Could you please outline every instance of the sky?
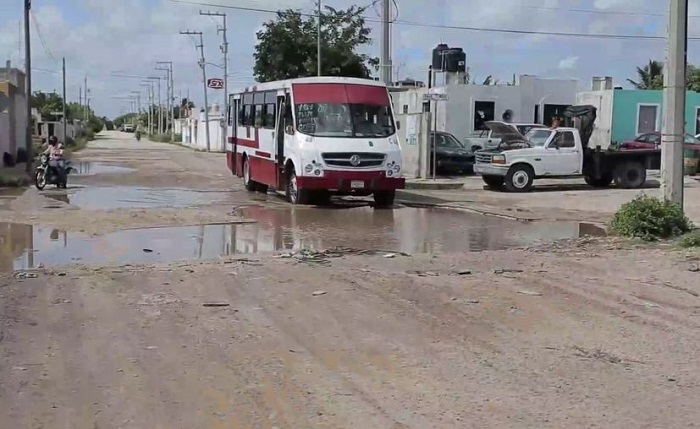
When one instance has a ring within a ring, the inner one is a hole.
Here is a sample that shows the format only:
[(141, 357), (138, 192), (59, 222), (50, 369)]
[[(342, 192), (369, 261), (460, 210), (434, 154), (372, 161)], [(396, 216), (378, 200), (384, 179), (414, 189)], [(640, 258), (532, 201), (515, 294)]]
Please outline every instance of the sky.
[[(479, 81), (490, 75), (504, 82), (511, 80), (513, 74), (526, 74), (549, 78), (577, 79), (581, 90), (589, 89), (592, 76), (612, 76), (616, 85), (628, 86), (626, 78), (636, 78), (636, 67), (652, 59), (664, 61), (667, 20), (667, 0), (396, 0), (393, 8), (392, 51), (395, 77), (426, 80), (431, 51), (439, 42), (465, 49), (470, 73)], [(61, 58), (65, 57), (67, 65), (67, 92), (69, 101), (77, 101), (82, 83), (87, 75), (91, 104), (99, 115), (114, 117), (127, 112), (130, 104), (125, 98), (133, 91), (140, 91), (145, 106), (146, 88), (141, 77), (164, 76), (164, 72), (155, 70), (157, 61), (173, 61), (176, 97), (188, 95), (198, 105), (203, 104), (202, 72), (197, 63), (199, 55), (193, 37), (179, 34), (183, 30), (203, 31), (206, 63), (208, 77), (222, 77), (221, 36), (216, 32), (221, 19), (198, 15), (200, 10), (227, 13), (229, 48), (229, 85), (231, 90), (251, 83), (256, 30), (275, 17), (273, 13), (228, 9), (214, 5), (275, 10), (293, 8), (312, 13), (316, 0), (32, 0), (31, 32), (32, 36), (33, 90), (61, 91)], [(1, 0), (0, 5), (0, 65), (9, 60), (23, 69), (22, 0)], [(700, 40), (691, 40), (700, 36), (700, 0), (690, 0), (690, 21), (689, 62), (700, 62)], [(374, 42), (366, 51), (379, 57), (381, 32), (378, 6), (367, 10), (366, 14)], [(323, 4), (345, 8), (351, 4), (369, 5), (371, 0), (323, 0)], [(223, 90), (210, 90), (209, 101), (223, 103)], [(577, 33), (588, 37), (527, 34), (532, 32)], [(636, 38), (589, 37), (593, 35), (624, 35)], [(490, 30), (512, 30), (520, 33), (495, 32)], [(209, 5), (185, 4), (179, 1)]]

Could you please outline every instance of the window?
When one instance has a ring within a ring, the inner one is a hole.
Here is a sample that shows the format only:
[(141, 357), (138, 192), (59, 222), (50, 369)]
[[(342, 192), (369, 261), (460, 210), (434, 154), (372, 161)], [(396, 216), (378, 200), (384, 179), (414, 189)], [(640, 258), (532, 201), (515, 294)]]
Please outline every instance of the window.
[(263, 127), (267, 129), (274, 129), (276, 124), (276, 104), (272, 103), (273, 104), (265, 104), (263, 114), (264, 118), (263, 119)]
[(661, 139), (660, 135), (654, 134), (648, 134), (646, 137), (646, 142), (658, 145), (659, 144)]
[(696, 119), (695, 120), (695, 133), (693, 134), (697, 135), (700, 134), (700, 107), (696, 107), (695, 114)]
[(295, 105), (298, 131), (308, 135), (328, 137), (354, 137), (358, 138), (377, 137), (387, 137), (396, 133), (390, 105), (383, 106), (371, 104), (325, 103), (302, 103)]
[(239, 121), (239, 125), (244, 126), (253, 126), (253, 93), (248, 93), (243, 96), (242, 101), (242, 108), (238, 111), (240, 111)]
[(573, 132), (569, 131), (566, 131), (562, 133), (562, 137), (560, 141), (559, 146), (561, 148), (574, 148), (575, 146), (575, 140)]
[(408, 114), (409, 110), (409, 106), (406, 104), (404, 104), (402, 110), (404, 114)]
[(636, 128), (637, 134), (650, 133), (657, 131), (659, 105), (655, 104), (639, 104), (637, 112), (637, 121)]
[(253, 105), (245, 105), (243, 111), (244, 112), (242, 125), (245, 126), (252, 126), (253, 124)]
[(485, 122), (489, 121), (493, 121), (495, 117), (495, 102), (491, 101), (475, 101), (474, 108), (474, 114), (473, 127), (474, 131), (487, 129), (484, 124)]
[(256, 104), (254, 107), (254, 127), (259, 128), (263, 126), (263, 109), (264, 105), (260, 104)]
[(545, 144), (551, 135), (553, 131), (545, 128), (532, 128), (525, 136), (525, 137), (531, 145), (541, 147)]
[(237, 116), (237, 112), (234, 111), (236, 102), (233, 95), (229, 95), (228, 109), (226, 113), (227, 117), (227, 122), (229, 126), (233, 125), (234, 120)]

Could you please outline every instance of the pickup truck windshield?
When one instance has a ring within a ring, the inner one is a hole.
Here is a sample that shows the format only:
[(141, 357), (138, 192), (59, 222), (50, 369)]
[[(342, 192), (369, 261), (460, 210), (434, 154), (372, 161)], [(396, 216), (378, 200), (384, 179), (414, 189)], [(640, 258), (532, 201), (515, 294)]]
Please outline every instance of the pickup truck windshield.
[(531, 129), (525, 136), (525, 137), (533, 147), (543, 147), (550, 137), (553, 131), (548, 129)]

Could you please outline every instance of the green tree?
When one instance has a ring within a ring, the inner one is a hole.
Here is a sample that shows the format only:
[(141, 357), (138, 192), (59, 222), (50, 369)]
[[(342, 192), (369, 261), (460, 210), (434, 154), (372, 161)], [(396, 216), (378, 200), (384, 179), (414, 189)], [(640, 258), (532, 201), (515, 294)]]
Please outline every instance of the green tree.
[(636, 89), (649, 90), (655, 89), (653, 90), (663, 89), (663, 63), (655, 60), (648, 60), (650, 62), (642, 67), (637, 67), (638, 82), (631, 79), (627, 79)]
[(32, 108), (36, 108), (44, 121), (56, 121), (60, 116), (52, 114), (52, 112), (62, 112), (63, 98), (56, 93), (47, 93), (40, 91), (35, 91), (30, 98), (30, 103)]
[[(317, 17), (304, 17), (300, 11), (290, 10), (278, 12), (276, 20), (266, 22), (263, 29), (256, 34), (258, 42), (255, 48), (254, 76), (258, 82), (264, 82), (317, 75)], [(370, 31), (362, 15), (367, 8), (355, 6), (345, 9), (337, 9), (327, 6), (320, 17), (321, 23), (321, 57), (322, 75), (328, 75), (367, 78), (371, 76), (371, 68), (377, 69), (379, 63), (378, 59), (356, 52), (361, 48), (371, 44)]]

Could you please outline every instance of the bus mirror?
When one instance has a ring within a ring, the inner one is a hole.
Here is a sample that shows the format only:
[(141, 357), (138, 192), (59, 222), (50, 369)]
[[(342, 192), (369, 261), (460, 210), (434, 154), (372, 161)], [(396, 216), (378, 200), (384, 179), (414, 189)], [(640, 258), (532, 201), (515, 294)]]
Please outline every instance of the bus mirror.
[(401, 123), (402, 122), (398, 121), (396, 123), (396, 128), (400, 130), (401, 128)]
[(287, 125), (285, 129), (286, 133), (289, 134), (294, 134), (294, 127), (291, 125)]

